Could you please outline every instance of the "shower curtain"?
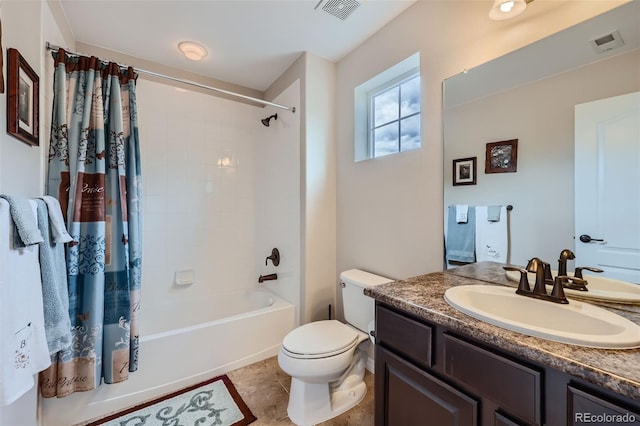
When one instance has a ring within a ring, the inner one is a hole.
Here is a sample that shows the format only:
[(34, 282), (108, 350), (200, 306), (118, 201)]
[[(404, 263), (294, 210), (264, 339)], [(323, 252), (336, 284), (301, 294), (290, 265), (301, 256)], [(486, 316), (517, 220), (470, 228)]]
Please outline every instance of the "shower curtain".
[(66, 252), (71, 324), (73, 341), (69, 348), (52, 355), (52, 366), (40, 374), (40, 387), (43, 397), (64, 396), (74, 392), (94, 389), (102, 383), (115, 383), (125, 380), (138, 366), (138, 312), (140, 303), (142, 247), (141, 242), (141, 193), (140, 160), (135, 91), (136, 74), (132, 68), (124, 69), (114, 63), (105, 63), (96, 58), (71, 56), (62, 49), (53, 53), (55, 63), (53, 112), (52, 116), (47, 193), (59, 199), (72, 241), (68, 243)]

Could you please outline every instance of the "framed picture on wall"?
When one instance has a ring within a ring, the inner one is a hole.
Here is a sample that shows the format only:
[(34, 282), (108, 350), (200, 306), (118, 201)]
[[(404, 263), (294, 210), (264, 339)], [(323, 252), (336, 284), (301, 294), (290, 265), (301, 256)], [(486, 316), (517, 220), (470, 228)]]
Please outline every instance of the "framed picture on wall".
[(4, 77), (3, 64), (3, 58), (2, 51), (3, 53), (2, 42), (2, 24), (0, 19), (0, 94), (3, 94), (5, 91)]
[(39, 121), (38, 112), (39, 90), (39, 77), (33, 70), (19, 52), (19, 51), (10, 47), (7, 51), (7, 132), (11, 135), (30, 145), (35, 146), (39, 145)]
[(476, 185), (476, 176), (477, 174), (476, 169), (477, 157), (469, 157), (471, 158), (453, 159), (453, 186), (464, 185)]
[(518, 139), (489, 143), (486, 144), (485, 173), (498, 173), (517, 172), (517, 149)]

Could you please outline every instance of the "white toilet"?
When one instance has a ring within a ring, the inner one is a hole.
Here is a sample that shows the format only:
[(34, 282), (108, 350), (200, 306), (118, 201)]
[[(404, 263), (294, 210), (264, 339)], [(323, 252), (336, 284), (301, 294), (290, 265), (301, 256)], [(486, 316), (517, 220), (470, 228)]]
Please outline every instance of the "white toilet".
[(283, 371), (292, 376), (288, 410), (289, 419), (297, 425), (311, 425), (322, 422), (342, 414), (359, 403), (366, 394), (366, 385), (363, 381), (367, 359), (366, 348), (359, 344), (366, 342), (374, 323), (374, 300), (363, 294), (363, 288), (390, 282), (393, 280), (356, 269), (341, 272), (342, 295), (346, 324), (333, 320), (318, 321), (303, 325), (293, 330), (285, 336), (278, 357), (279, 364)]

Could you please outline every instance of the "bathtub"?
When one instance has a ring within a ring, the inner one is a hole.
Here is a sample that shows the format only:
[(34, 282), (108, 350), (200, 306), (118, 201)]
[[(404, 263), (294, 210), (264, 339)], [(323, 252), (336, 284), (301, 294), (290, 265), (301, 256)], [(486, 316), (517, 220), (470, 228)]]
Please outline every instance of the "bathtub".
[(165, 306), (143, 307), (141, 313), (140, 364), (137, 372), (130, 373), (128, 381), (109, 385), (104, 384), (89, 392), (78, 392), (64, 398), (41, 399), (40, 426), (55, 426), (76, 424), (129, 407), (264, 359), (276, 355), (284, 336), (295, 327), (295, 306), (265, 290), (215, 295), (210, 299), (187, 300)]

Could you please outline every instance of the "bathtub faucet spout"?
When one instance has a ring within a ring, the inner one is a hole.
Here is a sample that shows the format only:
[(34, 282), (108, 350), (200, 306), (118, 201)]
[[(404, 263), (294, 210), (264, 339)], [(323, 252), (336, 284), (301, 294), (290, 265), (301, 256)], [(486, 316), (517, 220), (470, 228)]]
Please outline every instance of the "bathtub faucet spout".
[(278, 278), (276, 273), (271, 273), (273, 274), (264, 275), (260, 275), (258, 279), (258, 282), (261, 283), (265, 281), (273, 280), (277, 280), (277, 278)]

